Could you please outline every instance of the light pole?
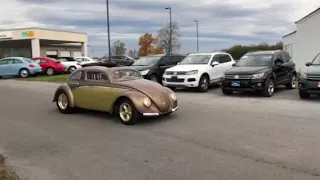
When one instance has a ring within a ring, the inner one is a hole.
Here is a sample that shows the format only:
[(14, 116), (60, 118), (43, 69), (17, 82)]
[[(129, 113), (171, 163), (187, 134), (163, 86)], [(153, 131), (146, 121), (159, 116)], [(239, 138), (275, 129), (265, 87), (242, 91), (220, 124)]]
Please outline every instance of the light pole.
[(110, 37), (110, 30), (109, 15), (109, 0), (106, 0), (106, 4), (107, 18), (107, 24), (108, 38), (108, 50), (109, 52), (108, 51), (109, 60), (111, 60), (111, 52)]
[(197, 52), (199, 52), (199, 41), (198, 36), (199, 38), (198, 29), (198, 20), (196, 20), (192, 21), (196, 23), (196, 29), (197, 33), (196, 31), (197, 37)]
[(165, 8), (165, 9), (169, 10), (170, 16), (169, 29), (170, 27), (169, 36), (170, 36), (169, 43), (169, 54), (171, 54), (172, 50), (172, 22), (171, 11), (171, 7), (169, 7)]

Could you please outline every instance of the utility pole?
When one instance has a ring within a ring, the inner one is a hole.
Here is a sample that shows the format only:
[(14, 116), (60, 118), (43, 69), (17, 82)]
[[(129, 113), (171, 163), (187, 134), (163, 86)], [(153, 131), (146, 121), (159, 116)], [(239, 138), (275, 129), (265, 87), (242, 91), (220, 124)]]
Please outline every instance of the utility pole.
[(198, 24), (198, 20), (194, 20), (193, 22), (196, 22), (196, 28), (197, 42), (197, 52), (199, 52), (199, 35), (198, 31), (199, 33)]
[(109, 0), (106, 0), (106, 4), (107, 18), (107, 24), (108, 38), (108, 48), (109, 54), (108, 52), (109, 60), (111, 60), (111, 52), (110, 37), (110, 30), (109, 15)]
[(172, 17), (171, 13), (172, 15), (171, 11), (171, 7), (166, 7), (168, 8), (164, 8), (169, 10), (170, 17), (169, 26), (170, 29), (169, 34), (170, 37), (169, 42), (169, 54), (173, 53), (172, 52)]

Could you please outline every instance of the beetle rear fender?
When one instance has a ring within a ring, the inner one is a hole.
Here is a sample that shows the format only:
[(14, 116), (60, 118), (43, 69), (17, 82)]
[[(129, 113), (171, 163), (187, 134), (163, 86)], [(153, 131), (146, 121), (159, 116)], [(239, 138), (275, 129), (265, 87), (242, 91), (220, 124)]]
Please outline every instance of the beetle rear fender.
[(143, 104), (143, 99), (147, 97), (149, 97), (140, 92), (132, 91), (127, 91), (122, 95), (117, 98), (113, 103), (109, 112), (116, 112), (114, 110), (115, 104), (116, 106), (122, 99), (126, 98), (131, 100), (137, 110), (141, 113), (145, 107)]
[(56, 91), (54, 95), (53, 102), (56, 102), (58, 98), (59, 93), (63, 92), (68, 96), (69, 104), (70, 107), (75, 107), (74, 101), (74, 97), (72, 92), (68, 84), (63, 84), (59, 86)]

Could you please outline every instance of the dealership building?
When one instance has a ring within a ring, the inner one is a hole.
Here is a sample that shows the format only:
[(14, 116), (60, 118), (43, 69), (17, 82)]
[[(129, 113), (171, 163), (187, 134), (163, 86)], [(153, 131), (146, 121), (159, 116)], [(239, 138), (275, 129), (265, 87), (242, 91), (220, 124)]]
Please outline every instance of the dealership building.
[(306, 69), (305, 63), (313, 60), (318, 53), (320, 53), (320, 37), (319, 33), (320, 25), (320, 7), (306, 16), (295, 22), (296, 26), (296, 30), (284, 36), (283, 37), (283, 46), (284, 50), (288, 52), (291, 55), (292, 59), (296, 64), (297, 71)]
[(57, 30), (32, 27), (34, 28), (25, 28), (0, 30), (0, 58), (16, 56), (23, 57), (35, 57), (39, 56), (62, 57), (87, 56), (87, 44), (88, 38), (87, 34), (83, 33)]

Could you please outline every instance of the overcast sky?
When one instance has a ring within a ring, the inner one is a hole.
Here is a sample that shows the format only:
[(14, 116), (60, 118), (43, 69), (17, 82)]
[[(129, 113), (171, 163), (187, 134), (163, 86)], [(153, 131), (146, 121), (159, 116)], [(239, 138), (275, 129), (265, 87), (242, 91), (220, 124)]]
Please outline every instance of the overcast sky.
[[(169, 12), (164, 7), (172, 6), (172, 19), (180, 24), (182, 45), (180, 53), (184, 53), (196, 51), (196, 28), (193, 20), (199, 20), (200, 51), (209, 51), (222, 49), (237, 44), (255, 44), (263, 42), (272, 43), (280, 41), (282, 36), (294, 30), (295, 26), (294, 22), (316, 9), (320, 6), (320, 0), (109, 0), (110, 6), (111, 41), (121, 40), (126, 43), (128, 49), (138, 48), (137, 42), (139, 37), (146, 32), (156, 34), (157, 29), (169, 21)], [(83, 32), (89, 34), (89, 55), (102, 55), (107, 54), (106, 11), (105, 0), (0, 0), (0, 28), (43, 27), (47, 28), (62, 29)]]

